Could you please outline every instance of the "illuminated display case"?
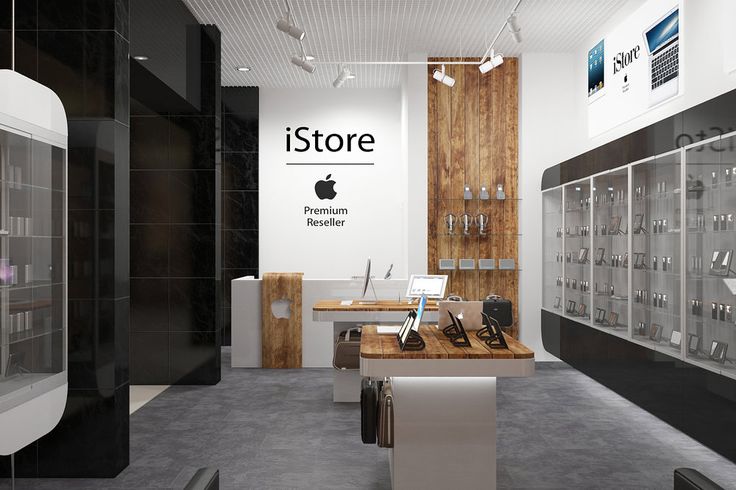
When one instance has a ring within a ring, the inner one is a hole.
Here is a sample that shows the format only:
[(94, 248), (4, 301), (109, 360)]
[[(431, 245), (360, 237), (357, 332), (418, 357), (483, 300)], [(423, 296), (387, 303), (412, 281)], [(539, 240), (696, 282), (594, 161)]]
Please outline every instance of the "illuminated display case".
[(564, 189), (564, 234), (564, 255), (563, 259), (564, 281), (563, 311), (566, 316), (586, 319), (590, 318), (591, 297), (590, 276), (591, 267), (590, 252), (590, 245), (591, 189), (590, 180), (586, 180), (569, 184)]
[(60, 420), (66, 403), (67, 389), (67, 310), (66, 254), (67, 120), (61, 101), (51, 90), (17, 73), (0, 69), (0, 435), (0, 455), (11, 454), (48, 433)]
[(573, 319), (579, 323), (736, 379), (736, 262), (733, 257), (736, 250), (736, 135), (728, 134), (635, 162), (570, 183), (543, 191), (544, 283), (543, 309)]
[(629, 226), (628, 209), (629, 196), (628, 187), (628, 168), (618, 170), (593, 177), (593, 215), (591, 261), (593, 265), (593, 304), (592, 319), (595, 325), (609, 329), (621, 335), (626, 335), (628, 326), (628, 271), (630, 263), (628, 241)]
[(736, 306), (736, 262), (733, 257), (736, 246), (736, 177), (734, 173), (736, 169), (736, 135), (726, 138), (707, 141), (687, 149), (685, 156), (688, 185), (686, 205), (687, 235), (686, 337), (685, 354), (690, 361), (736, 378), (736, 328), (734, 310)]
[(563, 243), (562, 204), (562, 189), (560, 188), (545, 194), (543, 200), (543, 211), (544, 215), (543, 224), (544, 241), (551, 246), (544, 248), (543, 275), (543, 305), (549, 309), (558, 311), (562, 309), (563, 287), (563, 266), (564, 256), (562, 247)]
[(632, 286), (631, 290), (632, 328), (631, 334), (633, 339), (645, 343), (650, 347), (676, 356), (680, 356), (682, 339), (681, 322), (680, 277), (682, 229), (681, 231), (681, 150), (676, 151), (640, 162), (632, 167), (632, 263), (631, 268)]

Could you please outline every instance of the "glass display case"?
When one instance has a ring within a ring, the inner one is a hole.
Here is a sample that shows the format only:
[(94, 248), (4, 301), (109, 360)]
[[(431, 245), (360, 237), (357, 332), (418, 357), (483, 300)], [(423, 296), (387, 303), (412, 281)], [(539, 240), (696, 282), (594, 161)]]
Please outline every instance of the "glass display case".
[(0, 215), (0, 407), (17, 391), (64, 371), (65, 342), (64, 333), (65, 314), (64, 248), (65, 192), (65, 150), (47, 143), (0, 129), (0, 199), (2, 211)]
[(593, 177), (593, 213), (592, 248), (589, 256), (593, 266), (593, 305), (592, 318), (594, 325), (612, 330), (622, 335), (628, 334), (628, 278), (629, 258), (628, 235), (628, 168), (625, 168)]
[(686, 206), (687, 232), (687, 276), (686, 299), (687, 335), (685, 353), (689, 360), (736, 376), (736, 367), (732, 359), (736, 358), (736, 330), (734, 310), (736, 306), (736, 264), (732, 259), (736, 246), (736, 230), (734, 224), (736, 213), (736, 154), (734, 150), (736, 135), (728, 138), (705, 142), (686, 149), (686, 168), (688, 179)]
[(543, 250), (543, 304), (546, 308), (558, 311), (562, 309), (563, 291), (563, 268), (564, 256), (563, 252), (562, 189), (558, 188), (551, 191), (543, 196), (543, 231), (545, 243), (551, 244)]
[[(736, 236), (736, 133), (730, 133), (636, 162), (568, 184), (549, 189), (543, 192), (544, 232), (544, 309), (579, 322), (718, 373), (736, 378)], [(561, 198), (564, 204), (562, 209), (555, 205)], [(562, 228), (562, 245), (558, 234), (557, 228)], [(561, 295), (561, 308), (555, 307)]]
[(591, 192), (590, 180), (585, 180), (570, 184), (564, 187), (564, 269), (564, 299), (563, 309), (566, 316), (582, 319), (589, 319), (591, 314), (590, 307), (591, 289), (590, 284), (591, 274), (590, 247), (591, 225)]
[(678, 356), (681, 352), (682, 335), (680, 313), (681, 210), (681, 151), (677, 150), (642, 162), (632, 166), (632, 226), (631, 277), (632, 339), (646, 343), (651, 347)]

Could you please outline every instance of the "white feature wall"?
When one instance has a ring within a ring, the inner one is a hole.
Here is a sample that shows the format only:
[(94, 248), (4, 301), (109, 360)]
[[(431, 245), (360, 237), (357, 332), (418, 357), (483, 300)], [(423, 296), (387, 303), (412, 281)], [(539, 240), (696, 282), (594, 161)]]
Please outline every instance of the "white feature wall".
[(567, 150), (559, 143), (568, 137), (568, 132), (587, 131), (582, 122), (572, 117), (568, 109), (573, 102), (570, 87), (573, 83), (574, 57), (571, 53), (531, 53), (522, 55), (520, 62), (519, 87), (520, 93), (519, 122), (520, 134), (519, 167), (520, 221), (519, 225), (522, 238), (519, 244), (520, 282), (520, 340), (535, 351), (535, 358), (540, 361), (556, 359), (543, 349), (541, 337), (542, 277), (542, 259), (541, 246), (543, 234), (540, 218), (542, 214), (541, 177), (545, 169), (559, 162)]
[[(363, 274), (366, 258), (371, 256), (375, 277), (382, 277), (390, 264), (394, 264), (393, 277), (407, 277), (407, 162), (402, 156), (402, 102), (400, 89), (264, 89), (260, 91), (259, 142), (259, 263), (261, 272), (286, 271), (304, 272), (306, 279), (343, 278)], [(293, 151), (294, 145), (305, 146), (292, 136), (292, 152), (286, 152), (286, 128), (295, 129), (302, 125), (325, 134), (371, 134), (375, 141), (372, 152), (363, 152), (356, 148), (334, 152), (312, 150), (301, 153)], [(328, 173), (335, 182), (336, 197), (331, 200), (317, 198), (314, 186), (317, 181), (325, 179)], [(348, 215), (305, 215), (304, 207), (347, 209)], [(316, 227), (306, 225), (309, 217), (316, 219), (345, 219), (344, 226)], [(287, 163), (317, 163), (322, 165), (287, 165)], [(375, 165), (352, 166), (345, 163), (371, 163)]]

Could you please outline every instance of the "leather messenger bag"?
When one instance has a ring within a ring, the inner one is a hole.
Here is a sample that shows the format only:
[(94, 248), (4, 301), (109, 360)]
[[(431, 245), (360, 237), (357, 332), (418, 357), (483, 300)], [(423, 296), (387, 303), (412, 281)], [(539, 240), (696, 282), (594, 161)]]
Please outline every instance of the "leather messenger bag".
[(355, 370), (359, 369), (359, 363), (361, 336), (361, 328), (351, 328), (340, 333), (336, 342), (333, 360), (333, 367), (338, 370)]
[(366, 444), (376, 444), (376, 439), (379, 391), (378, 382), (370, 380), (369, 378), (363, 378), (361, 385), (361, 394), (360, 398), (361, 410), (361, 434), (362, 442)]
[(385, 448), (394, 448), (394, 410), (392, 389), (390, 383), (384, 383), (383, 386), (379, 408), (378, 435), (378, 446)]
[(495, 319), (503, 329), (508, 329), (512, 327), (514, 322), (513, 321), (512, 304), (510, 300), (497, 295), (489, 295), (483, 302), (483, 312), (487, 315)]

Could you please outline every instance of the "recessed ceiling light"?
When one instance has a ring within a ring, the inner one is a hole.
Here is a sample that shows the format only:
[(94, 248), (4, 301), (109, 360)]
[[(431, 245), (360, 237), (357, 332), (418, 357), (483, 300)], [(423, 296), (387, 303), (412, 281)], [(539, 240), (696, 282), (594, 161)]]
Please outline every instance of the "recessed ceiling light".
[(251, 71), (251, 67), (249, 66), (237, 66), (236, 69), (237, 71), (242, 72), (249, 72)]
[(133, 56), (134, 59), (138, 61), (145, 61), (149, 60), (149, 57), (144, 55), (136, 55), (138, 56)]

